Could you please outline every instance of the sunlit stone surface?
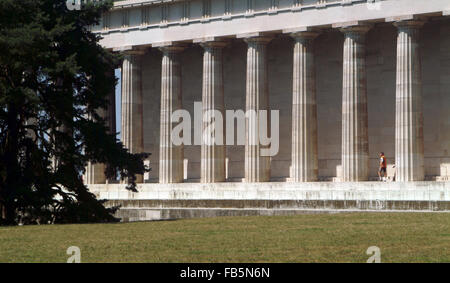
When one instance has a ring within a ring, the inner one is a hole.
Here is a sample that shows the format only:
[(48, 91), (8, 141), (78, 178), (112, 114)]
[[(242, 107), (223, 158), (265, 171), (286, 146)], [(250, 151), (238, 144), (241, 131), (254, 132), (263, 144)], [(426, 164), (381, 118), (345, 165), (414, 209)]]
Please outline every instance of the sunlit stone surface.
[[(153, 170), (138, 178), (140, 190), (159, 192), (158, 186), (169, 186), (173, 196), (191, 199), (264, 198), (275, 202), (277, 197), (309, 203), (306, 207), (313, 207), (313, 201), (331, 199), (341, 209), (375, 207), (378, 196), (387, 210), (403, 207), (431, 210), (446, 207), (449, 198), (440, 186), (447, 186), (450, 180), (450, 11), (449, 0), (321, 1), (276, 1), (218, 0), (204, 6), (200, 0), (167, 2), (130, 0), (115, 2), (115, 7), (93, 30), (103, 37), (101, 44), (107, 48), (124, 54), (122, 73), (122, 125), (120, 129), (124, 143), (133, 152), (152, 152), (147, 162)], [(259, 134), (259, 127), (249, 127), (250, 118), (235, 122), (235, 126), (245, 126), (242, 144), (237, 144), (238, 131), (235, 127), (234, 145), (209, 145), (205, 142), (177, 146), (171, 142), (171, 132), (178, 124), (170, 121), (172, 111), (183, 109), (190, 114), (192, 143), (196, 138), (194, 129), (198, 123), (203, 130), (210, 117), (194, 117), (195, 102), (204, 102), (200, 112), (216, 109), (220, 114), (227, 110), (279, 110), (279, 150), (274, 156), (261, 156), (262, 144), (253, 145), (250, 141)], [(384, 152), (387, 158), (388, 183), (376, 182), (380, 152)], [(137, 195), (119, 190), (118, 194), (102, 194), (110, 199), (124, 195), (131, 200), (138, 198), (160, 198), (153, 194)], [(356, 206), (342, 206), (333, 191), (341, 192)], [(86, 183), (106, 183), (91, 168)], [(109, 192), (113, 181), (109, 180), (110, 185), (92, 185), (100, 192), (102, 186)], [(418, 190), (407, 194), (412, 186)], [(231, 204), (242, 207), (250, 203)], [(277, 193), (288, 189), (288, 195)], [(400, 194), (403, 203), (396, 203)], [(354, 188), (344, 192), (342, 188)], [(323, 195), (324, 186), (328, 193)]]

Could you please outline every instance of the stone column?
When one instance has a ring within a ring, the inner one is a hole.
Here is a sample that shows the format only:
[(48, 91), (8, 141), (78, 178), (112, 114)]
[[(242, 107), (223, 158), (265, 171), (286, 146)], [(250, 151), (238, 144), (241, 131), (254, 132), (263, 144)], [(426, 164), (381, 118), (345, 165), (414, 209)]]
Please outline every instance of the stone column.
[(421, 77), (421, 62), (419, 48), (419, 37), (420, 29), (425, 22), (420, 21), (400, 21), (393, 24), (398, 28), (397, 45), (397, 68), (396, 91), (396, 125), (395, 148), (396, 176), (396, 181), (404, 182), (409, 181), (419, 181), (424, 180), (424, 146), (423, 123)]
[[(121, 124), (121, 136), (123, 144), (133, 154), (143, 152), (143, 98), (141, 80), (141, 60), (140, 56), (142, 53), (127, 52), (124, 56), (122, 71), (122, 102), (121, 115), (122, 119)], [(136, 175), (136, 183), (143, 183), (143, 175)]]
[(342, 116), (342, 181), (346, 182), (367, 181), (369, 173), (369, 167), (368, 158), (369, 154), (368, 135), (368, 115), (367, 102), (366, 79), (365, 54), (365, 34), (371, 28), (367, 26), (350, 26), (341, 29), (345, 36), (343, 59), (343, 93)]
[(171, 138), (171, 134), (174, 126), (171, 120), (171, 116), (174, 111), (182, 108), (181, 70), (179, 59), (179, 53), (185, 48), (177, 46), (169, 46), (159, 48), (163, 52), (162, 63), (161, 100), (160, 138), (159, 183), (179, 183), (183, 182), (183, 162), (184, 156), (183, 149), (183, 145), (173, 145)]
[[(108, 102), (107, 109), (99, 109), (97, 112), (100, 117), (104, 118), (107, 125), (109, 129), (109, 133), (116, 133), (116, 120), (115, 93), (115, 89), (108, 95), (107, 100)], [(104, 184), (108, 181), (106, 178), (105, 173), (106, 165), (99, 163), (93, 164), (89, 162), (86, 169), (85, 180), (85, 184)], [(109, 75), (115, 76), (113, 69)]]
[(292, 182), (306, 182), (317, 181), (318, 173), (318, 150), (317, 127), (317, 110), (315, 86), (315, 74), (313, 44), (314, 39), (319, 33), (306, 31), (291, 34), (295, 41), (293, 56), (293, 97), (292, 120), (292, 155), (291, 178)]
[[(267, 66), (267, 52), (266, 54), (267, 45), (273, 38), (265, 37), (253, 37), (244, 39), (248, 43), (247, 60), (246, 91), (246, 110), (248, 115), (252, 110), (255, 115), (246, 116), (246, 132), (245, 155), (245, 182), (266, 182), (270, 180), (270, 156), (261, 156), (261, 151), (264, 147), (259, 144), (259, 122), (260, 110), (264, 110), (269, 111), (268, 77)], [(265, 123), (269, 127), (269, 120)], [(266, 116), (269, 117), (269, 112)]]
[(106, 177), (104, 173), (105, 171), (105, 165), (100, 163), (92, 164), (94, 163), (89, 162), (86, 169), (85, 178), (85, 183), (88, 184), (105, 184), (106, 182)]
[[(105, 184), (107, 180), (106, 181), (105, 168), (105, 164), (99, 163), (95, 163), (88, 162), (88, 164), (86, 168), (85, 179), (85, 183), (88, 184)], [(106, 118), (105, 116), (106, 112), (103, 108), (97, 111), (97, 112), (101, 117)], [(92, 118), (91, 116), (90, 119)]]
[[(207, 127), (211, 127), (211, 122), (214, 121), (215, 125), (214, 129), (216, 140), (212, 139), (211, 135), (204, 134), (202, 139), (201, 156), (201, 182), (206, 183), (225, 182), (225, 136), (224, 131), (225, 127), (224, 122), (225, 117), (224, 108), (223, 70), (223, 57), (222, 50), (226, 43), (222, 42), (205, 42), (201, 44), (204, 49), (203, 64), (203, 91), (202, 95), (203, 119), (203, 132)], [(220, 113), (222, 116), (222, 122), (217, 119), (212, 112)], [(221, 127), (221, 133), (216, 132)], [(221, 139), (217, 139), (218, 135), (221, 135)], [(218, 125), (219, 121), (223, 125)]]

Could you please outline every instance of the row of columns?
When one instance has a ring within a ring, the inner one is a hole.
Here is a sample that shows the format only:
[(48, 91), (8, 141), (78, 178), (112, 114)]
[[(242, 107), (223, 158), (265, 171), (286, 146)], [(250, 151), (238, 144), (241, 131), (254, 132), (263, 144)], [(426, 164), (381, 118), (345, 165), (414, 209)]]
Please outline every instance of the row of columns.
[[(397, 52), (396, 119), (395, 153), (397, 181), (416, 181), (424, 179), (423, 124), (421, 94), (421, 72), (418, 37), (423, 22), (412, 20), (395, 22), (394, 24), (398, 29)], [(369, 171), (368, 115), (365, 58), (365, 37), (370, 25), (341, 26), (344, 36), (342, 106), (342, 182), (368, 181)], [(317, 104), (316, 99), (313, 43), (319, 32), (304, 30), (290, 33), (295, 42), (293, 50), (292, 160), (291, 180), (295, 182), (309, 182), (318, 180)], [(174, 126), (171, 120), (171, 112), (182, 108), (181, 71), (179, 56), (184, 46), (162, 46), (162, 65), (159, 178), (160, 183), (179, 183), (183, 181), (183, 145), (173, 145), (171, 139), (171, 132)], [(143, 148), (143, 135), (142, 126), (142, 92), (140, 80), (140, 61), (137, 54), (127, 53), (124, 60), (122, 72), (122, 137), (124, 145), (133, 153), (141, 152)], [(267, 46), (272, 37), (256, 36), (244, 38), (247, 44), (246, 110), (269, 110), (267, 58)], [(224, 114), (223, 66), (222, 50), (226, 43), (219, 41), (198, 41), (204, 49), (203, 62), (203, 83), (202, 90), (203, 114), (210, 110), (216, 110)], [(250, 141), (259, 136), (258, 127), (249, 127), (250, 123), (259, 123), (246, 118), (245, 166), (245, 182), (265, 182), (270, 180), (270, 157), (261, 156), (262, 145), (255, 145)], [(201, 153), (201, 183), (225, 182), (225, 147), (221, 145), (208, 145), (202, 142)], [(204, 116), (203, 127), (207, 126), (211, 118)], [(137, 180), (142, 183), (142, 175)]]
[[(393, 23), (398, 28), (397, 43), (396, 101), (395, 142), (396, 180), (402, 182), (424, 180), (424, 152), (423, 119), (421, 86), (421, 63), (419, 49), (419, 31), (425, 22), (412, 20)], [(342, 182), (368, 181), (369, 175), (368, 117), (365, 59), (365, 35), (371, 26), (360, 25), (341, 28), (344, 35), (343, 70), (342, 125)], [(317, 181), (317, 107), (315, 97), (315, 87), (313, 55), (313, 39), (317, 33), (301, 32), (293, 35), (295, 40), (294, 53), (294, 66), (292, 138), (292, 180), (298, 182)]]

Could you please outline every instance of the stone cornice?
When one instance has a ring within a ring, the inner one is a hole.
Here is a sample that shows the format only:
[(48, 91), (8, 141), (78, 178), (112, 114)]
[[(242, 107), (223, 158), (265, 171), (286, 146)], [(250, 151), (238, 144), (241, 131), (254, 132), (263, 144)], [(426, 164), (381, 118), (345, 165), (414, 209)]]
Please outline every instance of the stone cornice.
[[(281, 8), (273, 8), (269, 5), (266, 9), (260, 10), (256, 10), (252, 9), (239, 12), (225, 11), (223, 15), (217, 16), (208, 16), (207, 18), (189, 19), (181, 17), (178, 21), (173, 21), (163, 24), (165, 28), (170, 25), (186, 25), (192, 23), (200, 22), (205, 23), (216, 20), (231, 20), (234, 18), (247, 17), (251, 17), (263, 15), (275, 15), (279, 13), (292, 12), (297, 12), (314, 9), (324, 9), (328, 7), (344, 6), (344, 7), (355, 4), (366, 2), (370, 3), (372, 0), (336, 0), (329, 2), (324, 2), (321, 0), (317, 0), (313, 3), (304, 5), (295, 5), (293, 0), (292, 6)], [(137, 8), (147, 6), (169, 5), (184, 1), (191, 2), (194, 0), (125, 0), (114, 2), (113, 12), (114, 11), (125, 9)], [(134, 27), (129, 27), (125, 28), (121, 28), (98, 31), (102, 33), (117, 32), (123, 32), (130, 29), (134, 29)], [(148, 27), (155, 26), (162, 26), (162, 23), (151, 25), (147, 25)], [(390, 1), (388, 0), (379, 0), (382, 1)], [(142, 28), (141, 26), (136, 28)], [(257, 1), (259, 0), (252, 0)]]
[(137, 7), (144, 6), (154, 5), (170, 3), (184, 1), (182, 0), (122, 0), (120, 1), (114, 1), (114, 5), (113, 9), (120, 9)]
[[(118, 1), (114, 1), (113, 9), (122, 9), (154, 5), (169, 4), (177, 2), (190, 1), (193, 0), (120, 0)], [(294, 5), (288, 9), (295, 11), (299, 11), (313, 7), (320, 8), (318, 9), (325, 8), (328, 6), (335, 5), (339, 5), (346, 6), (351, 5), (354, 3), (366, 1), (370, 3), (375, 1), (373, 0), (344, 0), (340, 1), (338, 0), (334, 2), (326, 2), (319, 0), (317, 0), (316, 3), (304, 5)], [(278, 9), (273, 9), (272, 7), (266, 11), (271, 14), (277, 13)], [(251, 16), (255, 14), (254, 10), (250, 9), (250, 11), (246, 11), (247, 16)], [(379, 1), (385, 1), (381, 0)]]
[[(321, 29), (348, 25), (352, 23), (363, 24), (383, 23), (390, 19), (396, 20), (400, 18), (405, 19), (421, 17), (441, 17), (448, 8), (448, 0), (434, 0), (424, 5), (422, 0), (387, 0), (381, 1), (360, 0), (352, 2), (346, 1), (330, 2), (324, 7), (320, 8), (316, 5), (301, 6), (295, 10), (291, 8), (287, 9), (280, 6), (276, 14), (268, 14), (266, 10), (253, 10), (253, 17), (244, 17), (245, 11), (240, 13), (236, 10), (231, 14), (216, 13), (209, 17), (206, 23), (196, 14), (183, 21), (178, 21), (176, 17), (171, 16), (161, 23), (157, 18), (160, 11), (158, 5), (152, 6), (153, 22), (146, 21), (141, 23), (140, 19), (139, 8), (130, 12), (128, 25), (120, 25), (121, 19), (120, 11), (115, 11), (108, 23), (112, 23), (107, 27), (95, 27), (93, 31), (99, 33), (103, 37), (101, 44), (107, 48), (115, 48), (128, 45), (149, 47), (156, 43), (166, 41), (190, 43), (199, 38), (214, 38), (220, 40), (237, 37), (241, 34), (259, 33), (263, 35), (298, 32), (311, 29)], [(165, 3), (169, 5), (175, 5), (178, 1), (127, 1), (122, 3)], [(379, 10), (365, 4), (372, 3), (381, 4)]]

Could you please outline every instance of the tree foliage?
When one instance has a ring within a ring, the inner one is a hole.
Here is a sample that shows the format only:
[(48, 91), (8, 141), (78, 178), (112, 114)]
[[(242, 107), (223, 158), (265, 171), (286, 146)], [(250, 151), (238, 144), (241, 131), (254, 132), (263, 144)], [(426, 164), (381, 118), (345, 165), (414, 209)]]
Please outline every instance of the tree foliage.
[(130, 154), (109, 130), (104, 119), (98, 114), (100, 109), (107, 109), (109, 93), (114, 92), (116, 81), (113, 70), (120, 63), (120, 57), (99, 46), (100, 37), (90, 31), (90, 26), (98, 23), (101, 15), (111, 7), (111, 2), (105, 1), (88, 4), (78, 11), (71, 11), (67, 9), (65, 0), (0, 0), (0, 207), (0, 224), (16, 224), (20, 221), (28, 223), (62, 223), (114, 221), (113, 209), (108, 209), (84, 186), (82, 175), (89, 162), (107, 164), (105, 173), (109, 179), (117, 174), (129, 181), (128, 189), (135, 190), (135, 174), (142, 174), (148, 169), (142, 164), (147, 154)]

